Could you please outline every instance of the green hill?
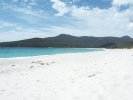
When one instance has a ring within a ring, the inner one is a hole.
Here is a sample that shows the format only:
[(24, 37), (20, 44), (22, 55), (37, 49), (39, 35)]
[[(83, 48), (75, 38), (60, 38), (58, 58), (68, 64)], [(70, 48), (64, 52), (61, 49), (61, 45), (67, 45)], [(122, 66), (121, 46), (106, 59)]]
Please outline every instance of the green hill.
[(62, 34), (54, 37), (40, 38), (35, 38), (23, 40), (10, 42), (6, 42), (0, 43), (0, 46), (3, 47), (68, 47), (85, 48), (126, 48), (133, 47), (133, 39), (128, 36), (118, 37), (94, 37), (90, 36), (92, 37), (84, 36), (78, 37), (65, 34)]

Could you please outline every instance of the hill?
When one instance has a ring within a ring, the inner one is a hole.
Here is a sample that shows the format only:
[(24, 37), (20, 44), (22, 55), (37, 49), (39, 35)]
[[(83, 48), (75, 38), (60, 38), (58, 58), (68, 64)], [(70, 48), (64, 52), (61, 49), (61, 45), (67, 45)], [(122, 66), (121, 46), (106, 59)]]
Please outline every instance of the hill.
[(0, 46), (3, 47), (68, 47), (85, 48), (124, 48), (133, 47), (133, 38), (129, 37), (130, 36), (116, 37), (94, 37), (90, 36), (92, 37), (84, 36), (78, 37), (65, 34), (61, 34), (59, 35), (54, 37), (40, 38), (35, 38), (23, 40), (10, 42), (4, 42), (0, 43)]

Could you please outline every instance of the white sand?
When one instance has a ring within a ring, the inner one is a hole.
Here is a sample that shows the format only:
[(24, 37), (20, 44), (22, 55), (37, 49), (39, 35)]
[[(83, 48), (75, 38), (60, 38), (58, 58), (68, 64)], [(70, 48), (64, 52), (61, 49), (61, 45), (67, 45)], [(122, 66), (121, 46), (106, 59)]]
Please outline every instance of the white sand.
[(94, 52), (86, 53), (64, 54), (45, 56), (36, 57), (22, 58), (0, 59), (0, 100), (133, 100), (133, 49), (126, 49), (120, 50), (109, 50)]

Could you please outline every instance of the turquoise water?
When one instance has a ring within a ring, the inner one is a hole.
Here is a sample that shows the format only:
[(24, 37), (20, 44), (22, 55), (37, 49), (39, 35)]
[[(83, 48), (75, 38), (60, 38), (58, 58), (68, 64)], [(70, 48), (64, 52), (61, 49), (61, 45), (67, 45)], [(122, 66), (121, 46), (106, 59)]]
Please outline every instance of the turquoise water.
[(18, 48), (11, 47), (13, 48), (9, 47), (3, 47), (5, 48), (0, 48), (0, 58), (4, 58), (19, 57), (23, 57), (32, 56), (47, 55), (59, 54), (66, 53), (74, 53), (85, 52), (89, 52), (98, 51), (102, 49), (94, 49), (80, 48), (20, 48), (16, 47)]

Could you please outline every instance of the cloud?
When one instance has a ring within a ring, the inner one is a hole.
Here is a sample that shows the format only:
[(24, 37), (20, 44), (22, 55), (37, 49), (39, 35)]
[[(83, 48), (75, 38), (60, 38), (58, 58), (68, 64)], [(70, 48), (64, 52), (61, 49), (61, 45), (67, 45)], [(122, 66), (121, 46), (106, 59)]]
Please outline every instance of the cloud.
[(0, 3), (0, 8), (4, 10), (7, 10), (11, 12), (17, 12), (21, 14), (25, 14), (38, 17), (43, 18), (45, 16), (43, 11), (39, 9), (34, 9), (32, 6), (36, 3), (35, 0), (25, 0), (27, 1), (23, 0), (25, 1), (22, 0), (21, 2), (17, 0), (13, 1), (16, 2), (20, 2), (17, 4), (15, 4), (3, 2)]
[(0, 21), (0, 28), (9, 27), (15, 26), (13, 24), (8, 22), (2, 21)]
[[(69, 11), (67, 10), (65, 13), (59, 15), (69, 14), (72, 17), (70, 18), (76, 19), (83, 22), (81, 23), (83, 24), (78, 24), (77, 22), (77, 26), (81, 26), (86, 28), (83, 30), (82, 31), (77, 29), (77, 27), (73, 28), (63, 27), (52, 27), (51, 30), (53, 30), (52, 32), (60, 33), (69, 32), (71, 34), (80, 35), (84, 35), (101, 36), (119, 36), (128, 35), (133, 36), (132, 34), (133, 24), (132, 25), (133, 17), (133, 8), (132, 6), (124, 11), (123, 12), (119, 11), (117, 7), (113, 6), (107, 9), (94, 8), (86, 7), (76, 7), (75, 5), (69, 6), (68, 6), (62, 2), (65, 6), (63, 7), (68, 7), (66, 8), (70, 10)], [(133, 4), (133, 0), (114, 0), (113, 3), (114, 5)], [(56, 0), (54, 1), (59, 2), (61, 2), (62, 1)], [(50, 29), (48, 30), (50, 31)]]
[(26, 15), (24, 16), (15, 16), (18, 18), (27, 22), (31, 24), (35, 24), (41, 21), (41, 19), (34, 16)]
[[(41, 37), (54, 36), (63, 33), (80, 36), (121, 36), (128, 35), (133, 37), (133, 5), (132, 1), (128, 0), (113, 0), (112, 3), (112, 7), (106, 9), (94, 8), (87, 6), (79, 6), (73, 5), (75, 4), (70, 5), (60, 0), (51, 0), (52, 4), (52, 8), (57, 11), (55, 15), (55, 13), (50, 14), (51, 16), (45, 14), (43, 9), (36, 9), (33, 7), (24, 6), (24, 7), (16, 5), (10, 4), (5, 3), (5, 7), (3, 4), (7, 12), (7, 10), (14, 15), (17, 19), (16, 23), (4, 21), (0, 21), (0, 39), (2, 42), (2, 38), (4, 38), (7, 40), (15, 40), (27, 38), (37, 37)], [(117, 8), (122, 5), (127, 5), (130, 4), (130, 7), (122, 11), (121, 11)], [(74, 0), (72, 1), (78, 2), (78, 0)], [(28, 0), (24, 2), (29, 2), (29, 0)]]
[(20, 25), (13, 23), (1, 20), (0, 21), (0, 29), (1, 29), (5, 30), (3, 29), (14, 30), (14, 29), (17, 30), (21, 30), (22, 28)]
[[(7, 11), (13, 14), (13, 16), (14, 16), (18, 19), (23, 20), (29, 23), (34, 23), (34, 24), (43, 19), (47, 18), (47, 17), (43, 10), (39, 9), (33, 9), (32, 6), (26, 6), (22, 7), (21, 5), (19, 8), (19, 5), (13, 4), (9, 3), (11, 4), (7, 3), (1, 3), (1, 7), (0, 8), (3, 8), (1, 10)], [(34, 0), (30, 0), (30, 3), (35, 2)], [(29, 0), (25, 1), (23, 2), (29, 2)], [(18, 2), (17, 0), (15, 1)]]
[(59, 16), (62, 16), (70, 11), (69, 10), (69, 9), (65, 3), (59, 0), (51, 0), (52, 4), (53, 2), (52, 8), (58, 11), (59, 12), (55, 15)]
[(116, 6), (127, 5), (133, 5), (133, 0), (113, 0), (112, 4)]
[(33, 6), (37, 4), (36, 1), (38, 0), (11, 0), (11, 2), (15, 3), (19, 3), (24, 5), (28, 5), (26, 6), (31, 5)]
[(39, 12), (41, 11), (36, 11), (30, 8), (26, 8), (14, 7), (16, 6), (13, 7), (12, 5), (10, 10), (12, 10), (16, 12), (18, 12), (22, 14), (32, 15), (33, 16), (40, 17), (40, 18), (44, 17), (42, 13)]
[(20, 30), (12, 30), (5, 32), (1, 32), (0, 35), (0, 42), (8, 41), (12, 41), (26, 39), (37, 37), (45, 37), (49, 35), (43, 31), (42, 31), (39, 29), (33, 29), (27, 28), (23, 28), (23, 31), (22, 29)]
[(129, 23), (128, 27), (129, 31), (133, 31), (133, 23)]

